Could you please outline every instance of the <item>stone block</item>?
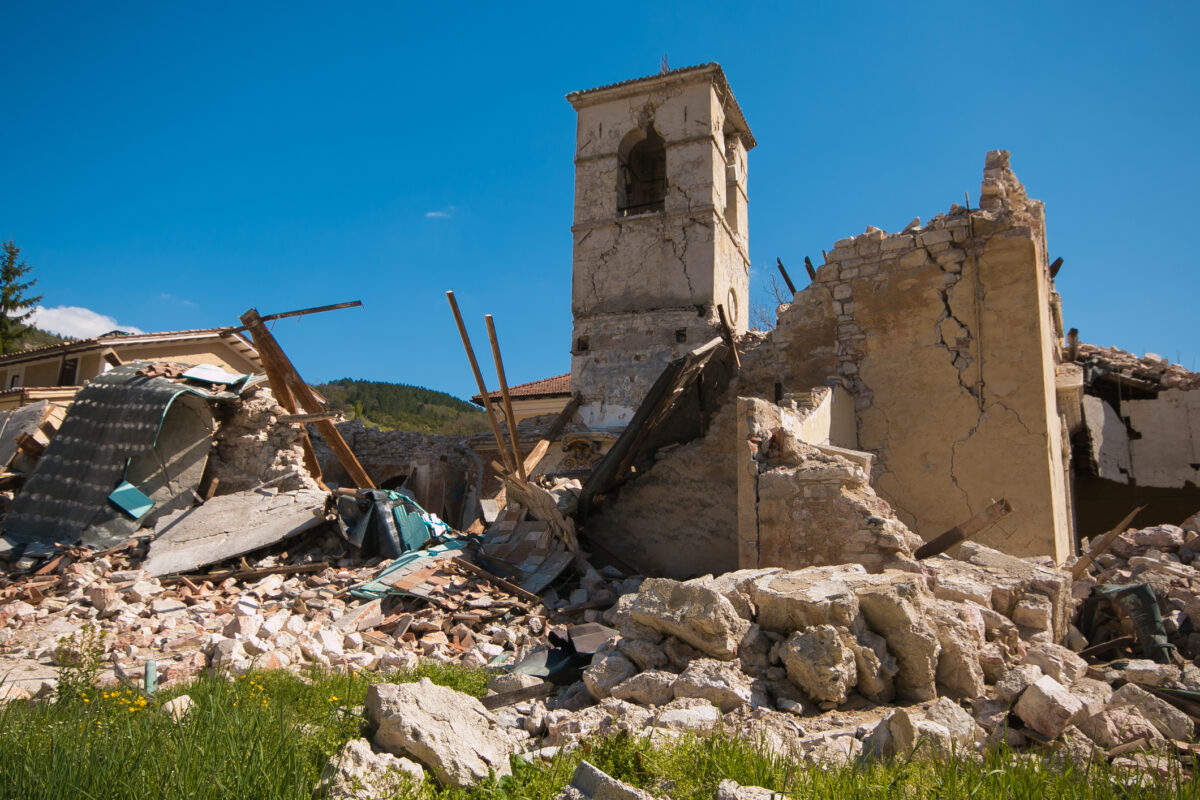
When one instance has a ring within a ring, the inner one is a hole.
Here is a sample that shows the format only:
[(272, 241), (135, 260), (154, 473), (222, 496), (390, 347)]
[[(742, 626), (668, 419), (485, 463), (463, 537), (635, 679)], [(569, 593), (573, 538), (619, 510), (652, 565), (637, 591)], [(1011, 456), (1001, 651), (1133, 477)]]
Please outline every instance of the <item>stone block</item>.
[(1049, 676), (1043, 676), (1031, 684), (1021, 695), (1013, 709), (1019, 718), (1031, 729), (1046, 738), (1053, 739), (1063, 732), (1083, 708), (1083, 704), (1069, 692), (1067, 688)]

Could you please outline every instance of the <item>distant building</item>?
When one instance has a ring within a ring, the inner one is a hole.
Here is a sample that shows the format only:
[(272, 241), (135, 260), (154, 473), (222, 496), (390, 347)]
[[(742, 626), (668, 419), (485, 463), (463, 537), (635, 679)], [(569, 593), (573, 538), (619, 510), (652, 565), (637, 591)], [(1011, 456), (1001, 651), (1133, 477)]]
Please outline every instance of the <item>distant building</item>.
[(91, 338), (67, 342), (0, 356), (0, 409), (16, 407), (41, 399), (68, 401), (77, 389), (116, 364), (137, 360), (167, 361), (215, 366), (232, 373), (244, 374), (263, 371), (257, 351), (249, 339), (229, 327), (154, 333), (132, 334), (115, 331)]

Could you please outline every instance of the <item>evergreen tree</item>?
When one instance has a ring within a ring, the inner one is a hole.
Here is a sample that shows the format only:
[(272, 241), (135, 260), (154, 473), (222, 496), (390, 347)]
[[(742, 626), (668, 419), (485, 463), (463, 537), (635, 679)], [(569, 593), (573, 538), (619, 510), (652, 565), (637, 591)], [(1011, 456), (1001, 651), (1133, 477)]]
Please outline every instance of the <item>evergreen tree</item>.
[(21, 279), (33, 268), (24, 261), (19, 259), (20, 248), (11, 240), (0, 245), (2, 252), (0, 259), (0, 354), (7, 354), (17, 350), (24, 334), (30, 327), (26, 323), (33, 314), (35, 305), (42, 299), (41, 295), (30, 297), (25, 293), (36, 284), (37, 278), (22, 282)]

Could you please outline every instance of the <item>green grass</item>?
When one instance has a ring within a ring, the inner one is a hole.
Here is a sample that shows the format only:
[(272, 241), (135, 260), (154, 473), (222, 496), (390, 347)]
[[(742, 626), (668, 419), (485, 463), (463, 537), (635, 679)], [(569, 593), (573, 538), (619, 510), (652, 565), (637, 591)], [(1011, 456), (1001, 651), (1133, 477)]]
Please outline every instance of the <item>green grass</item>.
[(299, 677), (283, 672), (254, 673), (231, 681), (208, 677), (163, 694), (159, 702), (186, 692), (197, 705), (179, 725), (132, 691), (83, 693), (74, 701), (55, 704), (12, 703), (0, 708), (0, 797), (57, 800), (64, 798), (238, 798), (308, 798), (330, 756), (346, 741), (362, 734), (363, 719), (353, 711), (363, 703), (368, 685), (378, 680), (410, 681), (423, 677), (479, 697), (484, 693), (488, 676), (485, 672), (429, 663), (411, 672), (388, 676), (332, 673)]
[[(362, 734), (363, 719), (355, 713), (372, 681), (428, 678), (479, 697), (483, 695), (488, 673), (427, 663), (417, 671), (389, 676), (374, 675), (259, 673), (232, 682), (208, 677), (163, 695), (162, 700), (186, 691), (198, 705), (180, 725), (131, 692), (92, 694), (59, 704), (12, 703), (0, 710), (0, 798), (212, 798), (308, 800), (328, 758), (346, 741)], [(1104, 764), (1082, 771), (1054, 766), (1042, 759), (996, 754), (983, 761), (864, 763), (850, 767), (824, 768), (765, 754), (752, 743), (719, 735), (708, 737), (686, 737), (668, 746), (625, 735), (594, 739), (546, 764), (515, 763), (515, 775), (464, 790), (441, 790), (429, 784), (407, 791), (421, 800), (553, 800), (583, 757), (608, 773), (659, 796), (685, 800), (712, 799), (722, 778), (785, 792), (797, 799), (907, 798), (967, 798), (1017, 800), (1083, 798), (1200, 797), (1200, 782), (1181, 775), (1154, 780), (1148, 788), (1125, 788)]]

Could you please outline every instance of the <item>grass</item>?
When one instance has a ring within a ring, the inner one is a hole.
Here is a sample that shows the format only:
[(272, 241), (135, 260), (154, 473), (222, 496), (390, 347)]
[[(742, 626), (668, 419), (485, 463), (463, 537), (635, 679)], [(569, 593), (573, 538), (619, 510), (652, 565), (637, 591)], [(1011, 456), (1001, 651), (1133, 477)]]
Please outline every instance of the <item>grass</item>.
[[(390, 675), (256, 673), (231, 682), (209, 677), (163, 695), (160, 701), (186, 691), (197, 705), (178, 725), (132, 691), (83, 693), (74, 700), (53, 704), (12, 703), (0, 710), (0, 798), (215, 798), (308, 800), (328, 758), (346, 741), (362, 734), (363, 721), (356, 711), (372, 681), (407, 681), (425, 677), (476, 696), (483, 695), (488, 673), (430, 663), (412, 672)], [(657, 796), (685, 800), (710, 800), (723, 778), (789, 793), (793, 798), (844, 800), (855, 798), (959, 798), (1009, 800), (1069, 798), (1200, 798), (1200, 782), (1180, 774), (1139, 787), (1124, 786), (1103, 763), (1084, 771), (1053, 766), (1044, 759), (997, 754), (980, 761), (867, 763), (828, 769), (766, 754), (751, 743), (718, 734), (711, 737), (686, 737), (666, 746), (626, 734), (594, 739), (546, 764), (515, 763), (513, 776), (461, 790), (442, 790), (428, 784), (406, 792), (422, 800), (552, 800), (562, 791), (580, 758)]]

